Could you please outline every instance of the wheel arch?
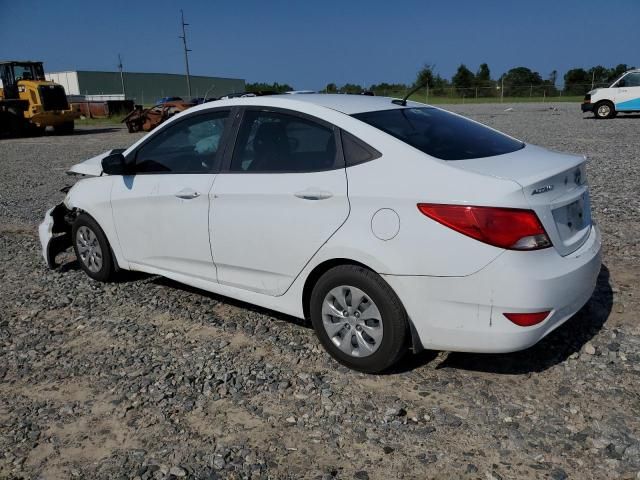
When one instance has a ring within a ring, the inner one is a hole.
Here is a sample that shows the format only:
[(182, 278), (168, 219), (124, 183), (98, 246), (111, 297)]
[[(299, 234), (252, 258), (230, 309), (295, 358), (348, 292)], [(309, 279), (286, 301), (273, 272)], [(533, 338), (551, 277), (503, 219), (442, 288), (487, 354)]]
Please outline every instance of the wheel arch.
[[(347, 258), (332, 258), (321, 262), (312, 269), (305, 279), (302, 292), (302, 306), (304, 318), (307, 322), (310, 318), (310, 301), (313, 288), (321, 276), (332, 268), (343, 265), (352, 265), (361, 267), (377, 274), (376, 270), (361, 262)], [(408, 326), (407, 326), (410, 334), (411, 346), (414, 353), (418, 353), (424, 349), (412, 320), (407, 313)], [(388, 287), (395, 291), (391, 285)], [(402, 304), (402, 299), (399, 300)]]
[(594, 115), (598, 118), (599, 118), (597, 112), (600, 105), (605, 104), (609, 105), (611, 109), (612, 114), (608, 117), (602, 117), (605, 118), (613, 118), (614, 115), (618, 113), (615, 103), (611, 100), (607, 98), (605, 98), (595, 102), (593, 109)]
[(333, 259), (325, 260), (314, 267), (307, 276), (304, 283), (302, 294), (302, 307), (305, 320), (310, 318), (310, 304), (309, 306), (312, 291), (318, 280), (322, 275), (332, 268), (342, 265), (350, 265), (359, 266), (368, 270), (375, 272), (375, 270), (360, 262), (346, 258), (335, 258)]
[[(114, 268), (116, 272), (123, 269), (122, 265), (124, 260), (119, 257), (120, 252), (117, 250), (119, 245), (113, 241), (112, 237), (103, 226), (101, 222), (92, 212), (80, 207), (64, 204), (70, 216), (74, 220), (81, 214), (86, 215), (95, 221), (102, 231), (108, 243), (114, 263)], [(71, 239), (72, 243), (75, 240)]]
[[(79, 215), (83, 214), (91, 218), (100, 228), (102, 232), (107, 240), (110, 252), (113, 260), (114, 265), (114, 271), (117, 272), (121, 271), (122, 269), (114, 248), (114, 243), (107, 232), (103, 227), (99, 220), (93, 215), (89, 212), (81, 208), (73, 208), (69, 209), (70, 213), (73, 215), (74, 221)], [(75, 241), (73, 238), (71, 242)]]
[(116, 270), (128, 270), (128, 263), (124, 257), (122, 252), (114, 222), (110, 199), (111, 193), (111, 185), (101, 185), (101, 183), (111, 181), (113, 177), (107, 176), (101, 176), (99, 177), (91, 177), (83, 179), (74, 184), (68, 192), (64, 202), (65, 207), (72, 212), (84, 213), (92, 218), (101, 228), (109, 244), (112, 255), (114, 259)]

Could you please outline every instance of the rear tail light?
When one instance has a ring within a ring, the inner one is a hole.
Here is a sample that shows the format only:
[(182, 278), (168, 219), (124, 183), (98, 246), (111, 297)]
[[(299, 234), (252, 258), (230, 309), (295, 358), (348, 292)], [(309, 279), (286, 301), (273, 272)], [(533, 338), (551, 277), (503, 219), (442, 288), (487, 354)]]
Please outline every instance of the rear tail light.
[(515, 250), (534, 250), (546, 248), (552, 245), (550, 240), (536, 214), (530, 210), (492, 207), (436, 204), (428, 204), (422, 203), (417, 205), (421, 213), (434, 220), (458, 232), (485, 243), (501, 248)]
[(526, 313), (504, 313), (503, 315), (512, 322), (517, 325), (522, 326), (532, 326), (540, 323), (546, 319), (551, 311), (542, 311), (544, 312)]

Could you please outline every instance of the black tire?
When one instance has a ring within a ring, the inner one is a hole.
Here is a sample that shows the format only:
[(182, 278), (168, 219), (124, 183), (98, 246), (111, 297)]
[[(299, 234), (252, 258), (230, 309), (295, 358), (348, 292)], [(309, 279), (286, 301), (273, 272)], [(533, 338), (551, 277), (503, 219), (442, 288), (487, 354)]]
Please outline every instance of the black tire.
[[(366, 373), (381, 373), (398, 362), (408, 349), (408, 319), (405, 310), (396, 294), (386, 282), (377, 274), (365, 268), (354, 265), (342, 265), (330, 269), (320, 277), (313, 289), (310, 300), (310, 314), (312, 323), (317, 336), (324, 347), (333, 358), (349, 368)], [(332, 341), (323, 324), (323, 303), (328, 294), (334, 289), (345, 285), (354, 287), (365, 293), (379, 310), (382, 319), (383, 335), (377, 350), (367, 356), (357, 357), (344, 352)]]
[[(114, 278), (115, 266), (110, 246), (103, 231), (94, 219), (86, 214), (82, 213), (76, 219), (72, 227), (72, 241), (77, 260), (81, 267), (90, 278), (102, 282), (106, 282)], [(86, 232), (86, 228), (96, 237), (94, 242), (91, 237), (89, 243), (94, 246), (89, 252), (94, 254), (99, 253), (101, 261), (98, 269), (95, 255), (92, 262), (86, 251), (82, 252), (80, 251), (82, 239), (78, 237), (79, 233)], [(95, 247), (96, 243), (99, 247), (99, 250)]]
[(47, 127), (39, 127), (35, 125), (32, 124), (28, 130), (28, 135), (35, 137), (43, 136), (45, 134), (46, 128)]
[(15, 112), (10, 109), (0, 113), (0, 135), (5, 134), (11, 138), (21, 137), (25, 133), (26, 125), (22, 112)]
[(593, 110), (594, 116), (598, 119), (609, 119), (614, 118), (617, 114), (615, 107), (613, 103), (605, 100), (606, 101), (601, 101), (596, 103)]
[(75, 126), (74, 121), (69, 121), (56, 126), (54, 126), (54, 132), (59, 135), (69, 135), (73, 133), (74, 129)]

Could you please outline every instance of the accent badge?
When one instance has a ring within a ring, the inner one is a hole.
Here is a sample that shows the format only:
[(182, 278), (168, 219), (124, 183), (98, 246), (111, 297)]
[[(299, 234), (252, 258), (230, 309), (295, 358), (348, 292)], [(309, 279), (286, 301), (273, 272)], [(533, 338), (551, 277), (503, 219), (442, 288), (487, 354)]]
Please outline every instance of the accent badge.
[(554, 186), (552, 185), (546, 185), (542, 187), (540, 187), (532, 191), (532, 195), (541, 194), (547, 192), (548, 192), (554, 189)]

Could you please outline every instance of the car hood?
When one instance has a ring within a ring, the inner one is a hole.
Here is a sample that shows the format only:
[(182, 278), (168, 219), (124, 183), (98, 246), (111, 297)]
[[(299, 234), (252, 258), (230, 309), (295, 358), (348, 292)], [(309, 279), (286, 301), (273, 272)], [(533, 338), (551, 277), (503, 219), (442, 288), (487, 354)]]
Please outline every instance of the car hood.
[(104, 152), (72, 166), (67, 172), (67, 174), (89, 176), (101, 176), (103, 172), (102, 169), (102, 159), (114, 153), (122, 152), (122, 149), (113, 149)]

